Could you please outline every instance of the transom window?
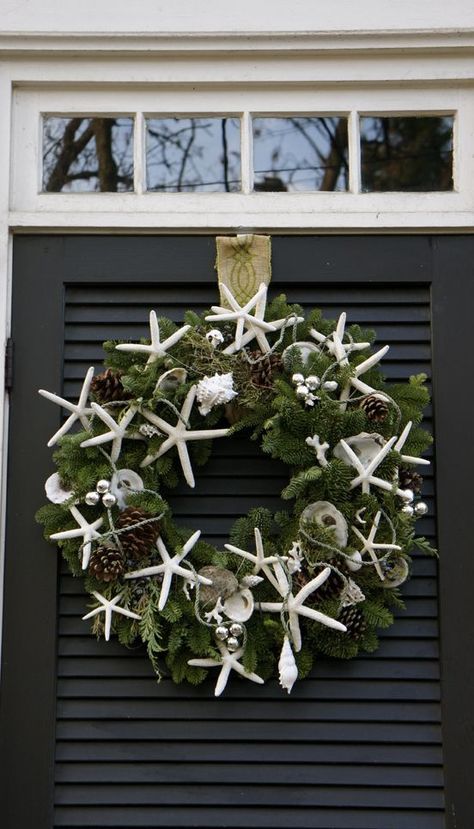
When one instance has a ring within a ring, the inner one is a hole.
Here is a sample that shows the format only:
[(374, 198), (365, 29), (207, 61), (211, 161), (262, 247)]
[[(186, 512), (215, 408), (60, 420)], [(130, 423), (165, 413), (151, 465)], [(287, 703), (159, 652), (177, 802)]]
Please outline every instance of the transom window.
[(232, 115), (83, 116), (60, 114), (42, 115), (41, 192), (46, 193), (136, 192), (140, 193), (339, 192), (373, 193), (378, 192), (434, 192), (453, 190), (453, 145), (454, 115), (379, 115), (375, 113), (345, 115), (262, 115), (254, 113), (245, 118)]

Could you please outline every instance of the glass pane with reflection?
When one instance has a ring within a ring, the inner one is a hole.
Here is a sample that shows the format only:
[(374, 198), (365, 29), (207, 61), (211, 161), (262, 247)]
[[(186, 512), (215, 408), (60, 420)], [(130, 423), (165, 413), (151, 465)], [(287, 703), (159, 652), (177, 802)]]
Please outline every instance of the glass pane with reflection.
[(146, 170), (148, 191), (161, 192), (234, 192), (240, 190), (241, 185), (240, 160), (240, 119), (221, 117), (186, 118), (147, 118), (146, 123)]
[(347, 119), (340, 117), (284, 117), (279, 118), (255, 117), (253, 121), (254, 189), (258, 191), (344, 191), (348, 189), (348, 140)]
[(42, 188), (44, 192), (124, 192), (133, 190), (133, 119), (125, 117), (117, 118), (107, 118), (43, 116), (43, 173)]
[(406, 116), (386, 117), (362, 116), (360, 121), (362, 190), (366, 192), (387, 191), (445, 191), (453, 189), (453, 116)]

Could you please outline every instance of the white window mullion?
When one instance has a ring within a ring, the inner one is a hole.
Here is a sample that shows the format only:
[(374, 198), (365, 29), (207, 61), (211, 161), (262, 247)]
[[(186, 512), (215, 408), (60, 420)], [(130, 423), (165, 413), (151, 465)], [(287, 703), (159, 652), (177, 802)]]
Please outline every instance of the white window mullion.
[(134, 190), (136, 194), (141, 195), (146, 191), (146, 138), (145, 121), (143, 113), (139, 112), (135, 114), (134, 125)]
[(253, 190), (254, 179), (253, 162), (253, 146), (252, 123), (252, 119), (249, 112), (243, 112), (241, 120), (241, 185), (243, 194), (250, 194)]
[(349, 189), (351, 193), (359, 193), (361, 190), (361, 173), (360, 148), (359, 113), (354, 110), (349, 114), (348, 125), (349, 182)]

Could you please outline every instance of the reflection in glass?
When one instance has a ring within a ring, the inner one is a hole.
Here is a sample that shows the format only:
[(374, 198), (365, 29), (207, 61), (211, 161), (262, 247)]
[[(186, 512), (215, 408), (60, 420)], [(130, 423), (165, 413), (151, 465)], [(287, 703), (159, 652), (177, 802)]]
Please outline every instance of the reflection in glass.
[(43, 124), (43, 192), (123, 192), (133, 190), (133, 118), (96, 118), (44, 116)]
[(452, 162), (453, 140), (453, 116), (433, 117), (405, 116), (401, 117), (379, 117), (365, 116), (360, 118), (362, 190), (366, 192), (371, 191), (438, 191), (453, 190)]
[(146, 152), (147, 190), (158, 192), (193, 192), (197, 191), (214, 192), (234, 192), (240, 190), (240, 120), (232, 118), (204, 117), (206, 118), (151, 118), (146, 120)]
[(348, 187), (348, 156), (347, 119), (336, 117), (289, 117), (281, 118), (257, 117), (253, 120), (254, 189), (258, 191), (345, 191)]

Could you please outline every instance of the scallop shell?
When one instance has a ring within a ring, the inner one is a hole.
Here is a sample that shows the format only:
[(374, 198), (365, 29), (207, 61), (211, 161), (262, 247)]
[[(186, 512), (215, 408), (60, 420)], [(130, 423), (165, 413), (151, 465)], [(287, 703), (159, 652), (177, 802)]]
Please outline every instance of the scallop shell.
[(155, 391), (160, 390), (163, 392), (172, 392), (180, 385), (184, 384), (187, 377), (187, 373), (186, 369), (178, 367), (170, 369), (162, 374), (158, 379), (156, 384)]
[(308, 361), (309, 357), (311, 353), (320, 353), (320, 348), (312, 342), (306, 341), (302, 341), (293, 343), (284, 350), (282, 354), (283, 362), (285, 366), (291, 349), (297, 348), (299, 352), (304, 365), (306, 365)]
[(224, 612), (227, 617), (233, 621), (240, 622), (246, 622), (251, 616), (254, 609), (254, 599), (251, 590), (247, 588), (245, 588), (234, 593), (224, 601)]
[[(364, 467), (367, 467), (380, 451), (387, 441), (378, 433), (370, 433), (362, 432), (357, 435), (346, 438), (344, 440), (357, 456)], [(353, 465), (340, 441), (336, 446), (333, 452), (333, 456), (343, 461), (348, 465)]]
[(340, 547), (344, 547), (347, 545), (348, 533), (348, 525), (343, 515), (332, 503), (325, 501), (317, 501), (307, 506), (303, 511), (300, 518), (304, 522), (314, 522), (327, 529), (333, 529), (335, 543)]

